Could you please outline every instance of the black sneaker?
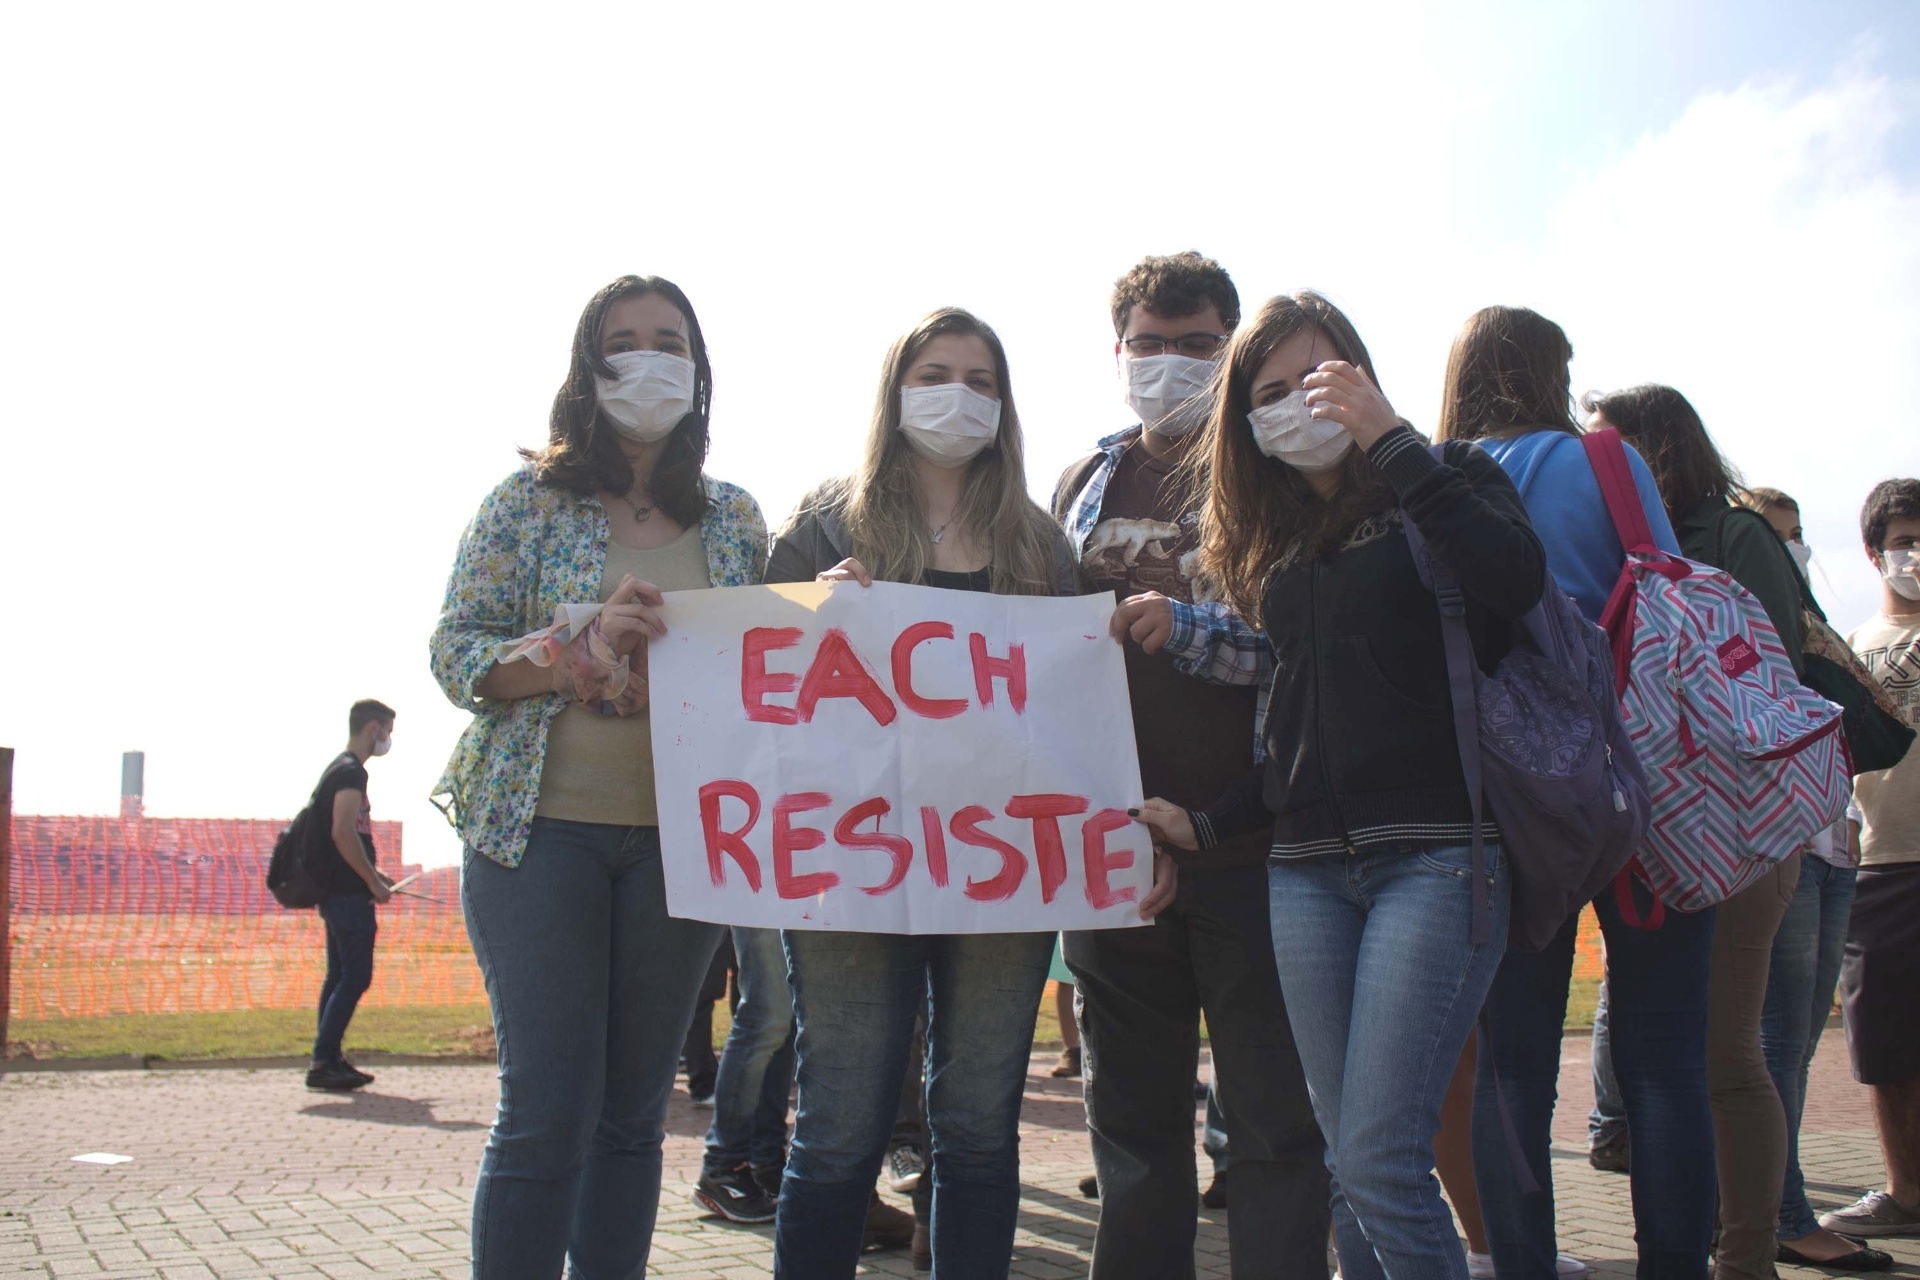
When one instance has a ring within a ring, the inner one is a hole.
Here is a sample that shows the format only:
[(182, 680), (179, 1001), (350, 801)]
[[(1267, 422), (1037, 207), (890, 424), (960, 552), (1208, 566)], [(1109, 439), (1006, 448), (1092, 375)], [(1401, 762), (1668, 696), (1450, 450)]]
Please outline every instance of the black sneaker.
[(1630, 1140), (1629, 1131), (1622, 1129), (1611, 1138), (1589, 1148), (1589, 1164), (1597, 1170), (1626, 1174), (1630, 1172)]
[(1201, 1194), (1201, 1202), (1204, 1207), (1211, 1209), (1224, 1209), (1229, 1205), (1223, 1176), (1216, 1175), (1208, 1186)]
[(721, 1175), (703, 1175), (698, 1182), (692, 1197), (696, 1204), (710, 1213), (736, 1223), (761, 1224), (775, 1221), (777, 1206), (755, 1179), (749, 1166), (744, 1164)]
[(347, 1092), (360, 1089), (372, 1081), (372, 1077), (355, 1069), (343, 1061), (336, 1061), (311, 1068), (306, 1074), (305, 1083), (308, 1090)]
[(886, 1177), (891, 1190), (901, 1195), (910, 1195), (920, 1186), (924, 1172), (924, 1162), (919, 1152), (913, 1146), (902, 1144), (892, 1148), (888, 1154), (886, 1164)]
[(1098, 1199), (1100, 1195), (1097, 1176), (1089, 1174), (1080, 1180), (1078, 1186), (1080, 1192), (1086, 1199)]
[(339, 1061), (343, 1065), (363, 1078), (364, 1082), (369, 1084), (373, 1082), (375, 1078), (373, 1074), (364, 1071), (353, 1064), (343, 1056)]
[(777, 1202), (780, 1194), (784, 1173), (784, 1165), (758, 1167), (752, 1168), (751, 1175), (754, 1181), (764, 1192), (770, 1200)]

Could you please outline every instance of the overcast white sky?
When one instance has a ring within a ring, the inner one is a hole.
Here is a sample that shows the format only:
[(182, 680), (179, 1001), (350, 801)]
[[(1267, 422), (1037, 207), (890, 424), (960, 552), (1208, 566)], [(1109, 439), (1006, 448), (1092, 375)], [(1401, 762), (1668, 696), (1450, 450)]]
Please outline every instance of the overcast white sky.
[(1579, 390), (1665, 380), (1683, 389), (1749, 480), (1785, 487), (1802, 500), (1829, 613), (1850, 628), (1878, 599), (1854, 526), (1870, 484), (1920, 467), (1920, 5), (1667, 3), (1299, 6), (1286, 4), (627, 5), (213, 5), (15, 5), (0, 29), (0, 205), (1, 665), (0, 742), (15, 747), (18, 812), (110, 812), (122, 749), (146, 750), (150, 814), (275, 817), (297, 809), (363, 694), (399, 708), (395, 751), (373, 767), (375, 815), (406, 822), (409, 857), (451, 861), (458, 848), (425, 797), (464, 721), (428, 678), (425, 647), (457, 536), (481, 495), (541, 439), (578, 311), (595, 288), (623, 272), (666, 274), (687, 289), (707, 330), (717, 385), (711, 472), (746, 485), (777, 524), (806, 486), (852, 466), (887, 342), (936, 305), (971, 307), (1007, 339), (1037, 495), (1097, 437), (1128, 421), (1114, 381), (1107, 299), (1112, 280), (1143, 254), (1197, 247), (1229, 267), (1247, 304), (1304, 285), (1328, 291), (1356, 320), (1398, 410), (1431, 425), (1449, 341), (1468, 313), (1493, 302), (1535, 306), (1569, 331)]

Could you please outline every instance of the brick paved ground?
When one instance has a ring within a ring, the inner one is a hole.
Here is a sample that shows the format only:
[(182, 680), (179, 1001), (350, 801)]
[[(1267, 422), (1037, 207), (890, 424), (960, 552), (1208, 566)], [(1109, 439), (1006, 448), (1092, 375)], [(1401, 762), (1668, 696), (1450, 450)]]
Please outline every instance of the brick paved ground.
[[(465, 1275), (469, 1191), (495, 1094), (491, 1069), (469, 1066), (385, 1067), (371, 1091), (344, 1097), (307, 1094), (291, 1070), (22, 1073), (0, 1077), (0, 1276), (213, 1278), (264, 1277), (373, 1277), (396, 1280)], [(1022, 1121), (1025, 1192), (1015, 1274), (1035, 1279), (1083, 1275), (1098, 1208), (1075, 1190), (1089, 1163), (1076, 1085), (1045, 1079), (1038, 1057)], [(1594, 1173), (1583, 1160), (1587, 1041), (1568, 1038), (1555, 1162), (1563, 1246), (1612, 1278), (1632, 1276), (1625, 1178)], [(688, 1200), (705, 1119), (678, 1094), (670, 1120), (665, 1194), (652, 1271), (693, 1280), (768, 1274), (771, 1232), (701, 1220)], [(1882, 1176), (1862, 1093), (1847, 1077), (1838, 1035), (1823, 1042), (1803, 1151), (1817, 1205), (1845, 1203)], [(1226, 1277), (1224, 1214), (1204, 1214), (1197, 1256), (1201, 1277)], [(871, 1254), (865, 1274), (911, 1276), (906, 1255)], [(1920, 1239), (1893, 1245), (1903, 1275), (1920, 1275)], [(72, 1155), (97, 1151), (132, 1155), (133, 1162), (109, 1168), (73, 1163)]]

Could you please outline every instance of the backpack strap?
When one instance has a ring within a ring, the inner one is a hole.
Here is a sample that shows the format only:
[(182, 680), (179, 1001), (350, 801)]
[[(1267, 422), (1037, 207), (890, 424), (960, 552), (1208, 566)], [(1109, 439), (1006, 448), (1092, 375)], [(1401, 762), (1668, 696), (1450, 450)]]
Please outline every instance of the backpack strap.
[[(1404, 534), (1418, 570), (1436, 598), (1441, 621), (1457, 748), (1470, 805), (1473, 890), (1470, 941), (1477, 947), (1490, 939), (1490, 891), (1486, 882), (1483, 824), (1484, 788), (1477, 711), (1476, 663), (1465, 615), (1465, 596), (1454, 575), (1431, 554), (1411, 517), (1402, 510)], [(1441, 463), (1450, 465), (1445, 443), (1432, 446), (1430, 451)]]
[(1658, 550), (1641, 502), (1622, 439), (1614, 427), (1583, 435), (1582, 442), (1620, 541), (1628, 553), (1658, 554)]

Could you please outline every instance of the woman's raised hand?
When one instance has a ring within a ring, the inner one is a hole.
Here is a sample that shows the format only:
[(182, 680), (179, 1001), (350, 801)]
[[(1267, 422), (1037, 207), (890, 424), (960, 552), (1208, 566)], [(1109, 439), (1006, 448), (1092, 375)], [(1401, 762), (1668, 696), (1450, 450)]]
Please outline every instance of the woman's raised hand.
[(598, 621), (602, 634), (618, 655), (629, 656), (639, 649), (644, 641), (665, 636), (666, 627), (661, 615), (663, 595), (655, 585), (626, 574), (600, 612)]
[(1185, 808), (1157, 798), (1146, 801), (1136, 809), (1129, 810), (1129, 814), (1152, 831), (1156, 840), (1184, 849), (1197, 849), (1198, 843), (1190, 816)]
[(843, 560), (831, 568), (816, 575), (816, 580), (826, 582), (854, 580), (862, 587), (870, 587), (873, 581), (869, 570), (857, 559), (850, 557)]
[(1345, 361), (1330, 360), (1322, 363), (1302, 380), (1308, 410), (1312, 417), (1332, 421), (1343, 427), (1363, 450), (1370, 448), (1381, 437), (1400, 424), (1390, 404), (1364, 371)]

